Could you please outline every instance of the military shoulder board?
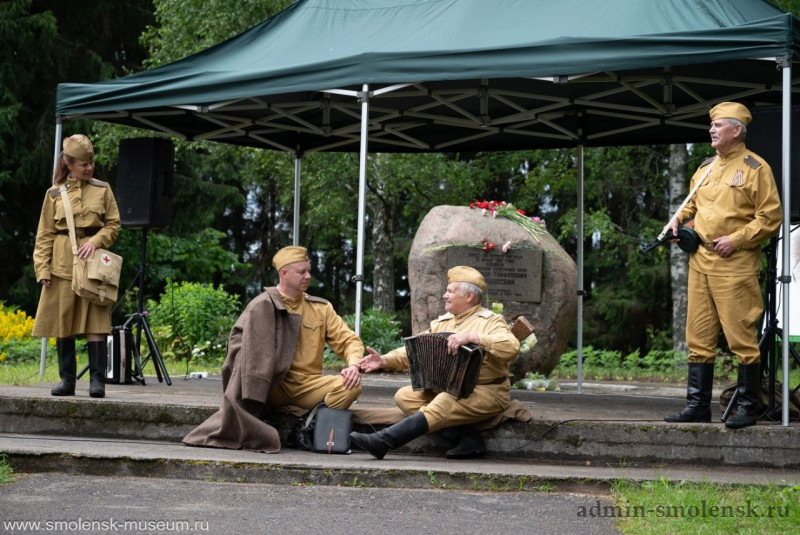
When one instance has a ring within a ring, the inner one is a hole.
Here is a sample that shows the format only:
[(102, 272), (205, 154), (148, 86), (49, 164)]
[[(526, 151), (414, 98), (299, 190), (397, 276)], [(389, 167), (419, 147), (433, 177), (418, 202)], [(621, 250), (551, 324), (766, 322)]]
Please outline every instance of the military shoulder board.
[(715, 157), (709, 157), (701, 163), (699, 167), (701, 168), (706, 166), (707, 165), (708, 165), (714, 161)]
[(751, 155), (747, 155), (746, 157), (745, 155), (744, 161), (747, 165), (754, 169), (758, 169), (762, 164), (756, 159)]

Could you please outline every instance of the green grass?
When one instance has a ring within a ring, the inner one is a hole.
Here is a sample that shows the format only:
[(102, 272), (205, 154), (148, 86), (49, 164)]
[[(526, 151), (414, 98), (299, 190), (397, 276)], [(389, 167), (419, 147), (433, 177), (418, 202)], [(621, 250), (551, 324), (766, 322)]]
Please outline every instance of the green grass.
[(800, 486), (777, 486), (725, 485), (705, 483), (672, 482), (663, 478), (657, 481), (650, 481), (639, 484), (622, 479), (612, 485), (612, 496), (617, 507), (613, 509), (599, 509), (598, 515), (613, 516), (619, 529), (624, 533), (637, 534), (656, 534), (671, 533), (692, 534), (729, 533), (746, 534), (797, 533), (800, 526)]
[(13, 480), (13, 469), (8, 463), (6, 454), (0, 454), (0, 484), (12, 482)]
[[(40, 364), (31, 362), (16, 363), (12, 364), (6, 363), (0, 363), (0, 385), (26, 386), (42, 382), (59, 382), (58, 364), (52, 359), (47, 359), (44, 378), (40, 380)], [(187, 372), (187, 366), (185, 362), (179, 362), (169, 359), (163, 359), (170, 377), (182, 377), (186, 374), (195, 371), (204, 371), (210, 374), (220, 374), (220, 366), (216, 364), (190, 363)], [(88, 357), (84, 355), (79, 355), (76, 368), (80, 372), (88, 364)], [(145, 377), (155, 376), (155, 367), (151, 360), (144, 367)], [(81, 378), (88, 379), (88, 372)]]
[[(644, 357), (637, 354), (623, 355), (619, 352), (596, 349), (588, 346), (584, 349), (582, 367), (583, 379), (590, 381), (640, 382), (651, 383), (685, 384), (687, 377), (687, 361), (684, 355), (673, 355), (669, 352), (652, 352)], [(737, 369), (734, 355), (720, 353), (716, 359), (714, 377), (715, 386), (721, 387), (737, 381)], [(576, 351), (563, 355), (559, 364), (548, 377), (555, 380), (573, 380), (577, 378), (577, 364)], [(790, 366), (790, 386), (800, 384), (800, 368), (792, 362)], [(781, 381), (782, 373), (780, 362), (776, 380)]]

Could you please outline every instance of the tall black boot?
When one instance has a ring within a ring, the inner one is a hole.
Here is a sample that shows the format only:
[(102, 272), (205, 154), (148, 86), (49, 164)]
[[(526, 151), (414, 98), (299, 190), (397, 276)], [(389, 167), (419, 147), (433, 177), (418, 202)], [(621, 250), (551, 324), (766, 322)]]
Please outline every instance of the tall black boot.
[(688, 370), (687, 393), (687, 405), (681, 412), (664, 417), (666, 422), (703, 422), (707, 423), (711, 421), (711, 412), (710, 405), (712, 394), (713, 383), (714, 363), (698, 363), (690, 362)]
[(449, 459), (467, 459), (481, 457), (486, 451), (486, 446), (481, 434), (477, 431), (473, 425), (463, 425), (444, 429), (442, 435), (455, 443), (455, 446), (445, 452), (445, 457)]
[(760, 412), (761, 402), (760, 398), (761, 394), (761, 364), (757, 363), (745, 365), (740, 363), (738, 366), (737, 389), (737, 402), (736, 411), (733, 415), (729, 416), (725, 423), (726, 427), (736, 429), (753, 425), (757, 422)]
[[(310, 437), (313, 437), (314, 430), (316, 425), (316, 418), (311, 421), (305, 431), (304, 430), (307, 420), (311, 413), (314, 409), (308, 411), (303, 415), (294, 423), (287, 436), (286, 443), (286, 448), (309, 451), (313, 450), (309, 441)], [(317, 407), (327, 407), (323, 401)]]
[(105, 395), (105, 384), (107, 361), (107, 341), (101, 341), (99, 342), (88, 342), (89, 369), (90, 371), (90, 384), (89, 393), (92, 398), (103, 398)]
[(57, 339), (57, 348), (60, 383), (50, 391), (52, 396), (71, 396), (75, 394), (76, 374), (76, 366), (75, 342), (74, 338), (64, 338), (62, 339)]
[(360, 449), (369, 453), (377, 459), (382, 459), (389, 450), (398, 448), (416, 438), (425, 435), (428, 431), (428, 423), (423, 413), (418, 412), (385, 429), (372, 434), (354, 432), (350, 433), (351, 442)]

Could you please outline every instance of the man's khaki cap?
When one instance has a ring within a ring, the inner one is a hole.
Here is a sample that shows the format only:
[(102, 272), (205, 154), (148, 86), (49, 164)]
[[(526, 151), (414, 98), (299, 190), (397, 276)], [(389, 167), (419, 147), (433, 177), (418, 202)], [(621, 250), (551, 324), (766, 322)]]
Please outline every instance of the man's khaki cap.
[(284, 267), (289, 264), (300, 262), (308, 261), (307, 248), (300, 246), (288, 246), (279, 250), (274, 256), (272, 262), (274, 267), (279, 271)]
[(94, 156), (93, 145), (85, 135), (77, 134), (66, 138), (62, 142), (63, 152), (68, 156), (89, 162), (93, 161)]
[(455, 266), (448, 271), (448, 283), (461, 282), (468, 282), (473, 284), (480, 288), (484, 292), (486, 292), (487, 288), (485, 280), (482, 274), (477, 270), (468, 266)]
[(711, 120), (730, 118), (738, 120), (745, 125), (748, 125), (752, 119), (751, 113), (744, 105), (734, 102), (724, 102), (717, 105), (710, 110), (710, 116)]

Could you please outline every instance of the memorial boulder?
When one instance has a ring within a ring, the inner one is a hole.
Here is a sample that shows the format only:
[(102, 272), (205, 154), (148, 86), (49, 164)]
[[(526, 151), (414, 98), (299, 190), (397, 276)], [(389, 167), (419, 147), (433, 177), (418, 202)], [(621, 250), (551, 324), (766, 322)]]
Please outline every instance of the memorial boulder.
[(487, 281), (488, 291), (484, 298), (484, 306), (491, 309), (493, 303), (502, 303), (502, 314), (510, 324), (519, 316), (525, 316), (533, 326), (537, 342), (529, 352), (521, 353), (512, 367), (514, 378), (519, 379), (528, 372), (550, 373), (557, 365), (576, 323), (577, 301), (577, 269), (574, 261), (542, 226), (538, 227), (514, 214), (514, 219), (493, 216), (491, 210), (451, 206), (437, 206), (427, 214), (416, 233), (409, 256), (409, 282), (411, 294), (412, 330), (416, 334), (428, 328), (431, 321), (444, 313), (442, 296), (446, 288), (446, 276), (448, 269), (456, 265), (469, 265), (481, 271)]

